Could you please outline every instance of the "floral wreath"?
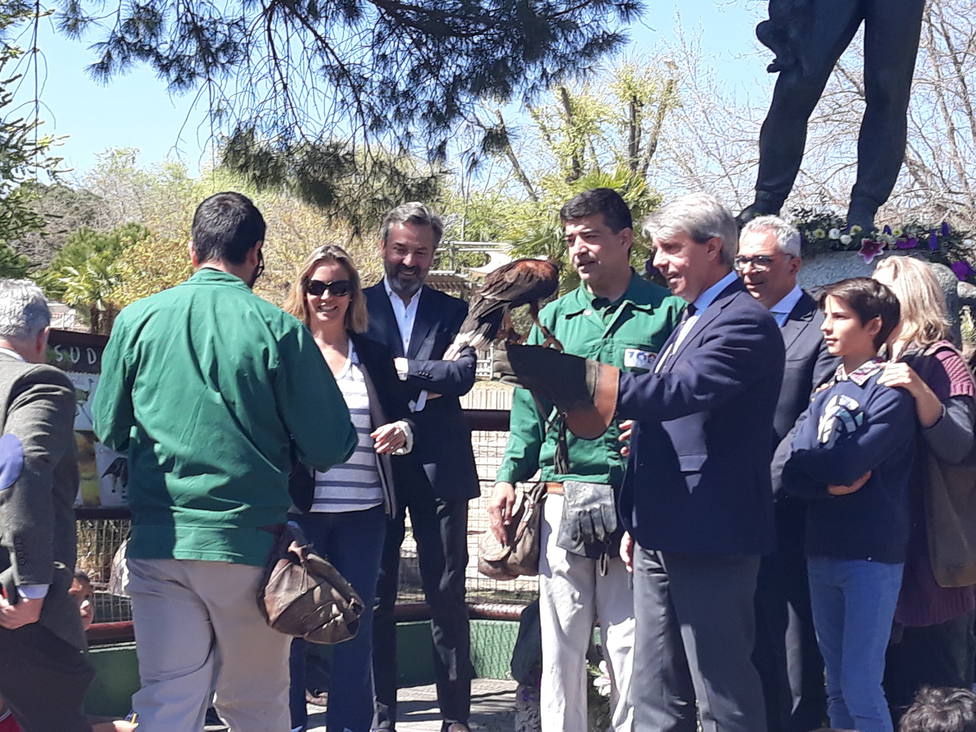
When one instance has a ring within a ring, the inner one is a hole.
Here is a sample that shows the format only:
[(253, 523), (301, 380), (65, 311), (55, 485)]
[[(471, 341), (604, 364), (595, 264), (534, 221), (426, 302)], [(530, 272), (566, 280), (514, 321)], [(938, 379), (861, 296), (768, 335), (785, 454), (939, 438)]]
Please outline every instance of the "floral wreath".
[(933, 226), (914, 221), (895, 226), (886, 225), (880, 230), (863, 231), (859, 226), (848, 227), (843, 217), (831, 212), (818, 211), (811, 209), (794, 209), (790, 218), (801, 234), (801, 250), (805, 258), (812, 258), (823, 252), (836, 251), (856, 251), (869, 264), (886, 250), (890, 253), (909, 254), (948, 266), (959, 280), (976, 284), (976, 270), (971, 262), (976, 254), (975, 235), (969, 231), (954, 229), (945, 221)]

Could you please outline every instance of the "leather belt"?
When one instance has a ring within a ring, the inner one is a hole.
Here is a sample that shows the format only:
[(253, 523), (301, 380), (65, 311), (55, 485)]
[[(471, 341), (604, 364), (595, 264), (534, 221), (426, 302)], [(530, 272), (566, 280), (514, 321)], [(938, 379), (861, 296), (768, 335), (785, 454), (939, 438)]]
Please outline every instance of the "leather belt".
[(547, 494), (564, 495), (564, 487), (562, 482), (546, 482), (545, 485)]

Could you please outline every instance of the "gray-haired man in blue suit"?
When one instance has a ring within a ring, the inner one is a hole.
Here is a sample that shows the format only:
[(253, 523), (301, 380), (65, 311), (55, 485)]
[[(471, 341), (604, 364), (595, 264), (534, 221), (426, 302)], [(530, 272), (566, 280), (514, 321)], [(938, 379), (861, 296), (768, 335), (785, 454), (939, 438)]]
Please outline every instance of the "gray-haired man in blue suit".
[[(751, 660), (754, 642), (754, 594), (760, 557), (772, 549), (774, 540), (773, 507), (770, 474), (773, 420), (784, 367), (784, 345), (775, 320), (747, 291), (732, 269), (739, 234), (731, 212), (708, 194), (691, 194), (663, 207), (644, 226), (655, 247), (654, 263), (674, 293), (689, 302), (687, 320), (674, 331), (648, 374), (619, 374), (616, 417), (636, 421), (620, 504), (621, 519), (632, 540), (625, 539), (621, 551), (633, 565), (636, 626), (634, 684), (635, 729), (668, 732), (695, 732), (699, 716), (704, 732), (764, 732), (766, 723), (760, 680)], [(559, 353), (541, 353), (511, 346), (494, 367), (505, 379), (542, 393), (568, 413), (568, 426), (587, 399), (606, 415), (600, 396), (607, 393), (607, 380), (616, 378), (612, 368)]]

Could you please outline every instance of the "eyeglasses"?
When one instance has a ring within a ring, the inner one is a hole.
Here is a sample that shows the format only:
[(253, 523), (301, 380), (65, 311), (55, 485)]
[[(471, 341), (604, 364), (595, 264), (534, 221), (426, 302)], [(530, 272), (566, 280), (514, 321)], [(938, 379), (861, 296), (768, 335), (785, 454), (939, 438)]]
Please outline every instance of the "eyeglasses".
[[(733, 261), (733, 266), (736, 271), (741, 271), (750, 265), (757, 271), (761, 272), (768, 271), (775, 260), (775, 256), (765, 255), (756, 255), (751, 257), (745, 256), (736, 256)], [(784, 255), (792, 258), (793, 255), (786, 254)]]
[(260, 247), (257, 251), (257, 264), (250, 278), (246, 283), (249, 288), (253, 289), (254, 286), (257, 280), (265, 270), (264, 256)]
[(310, 294), (317, 297), (323, 297), (327, 291), (334, 297), (341, 297), (350, 295), (352, 291), (352, 284), (350, 280), (338, 280), (331, 282), (326, 282), (312, 279), (308, 281), (306, 291)]

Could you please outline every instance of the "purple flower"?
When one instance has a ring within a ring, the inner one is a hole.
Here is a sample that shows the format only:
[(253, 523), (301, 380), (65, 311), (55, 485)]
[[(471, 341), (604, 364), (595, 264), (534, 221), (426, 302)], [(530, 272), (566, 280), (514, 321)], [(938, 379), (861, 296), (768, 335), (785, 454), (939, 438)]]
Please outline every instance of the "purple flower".
[(966, 280), (967, 278), (975, 273), (971, 265), (967, 261), (959, 260), (951, 264), (951, 268), (958, 280)]
[(864, 238), (861, 243), (861, 247), (859, 253), (867, 264), (872, 263), (875, 258), (880, 255), (885, 245), (885, 242), (881, 240), (876, 241)]
[(886, 224), (883, 228), (883, 234), (888, 236), (892, 236), (892, 231), (890, 226)]
[(943, 221), (941, 225), (941, 236), (944, 238), (949, 236), (950, 232), (950, 228), (947, 222)]
[(909, 237), (903, 241), (905, 242), (898, 248), (905, 249), (912, 249), (917, 248), (918, 244), (918, 237)]
[(931, 231), (928, 241), (929, 247), (933, 251), (939, 249), (938, 237), (935, 231)]

